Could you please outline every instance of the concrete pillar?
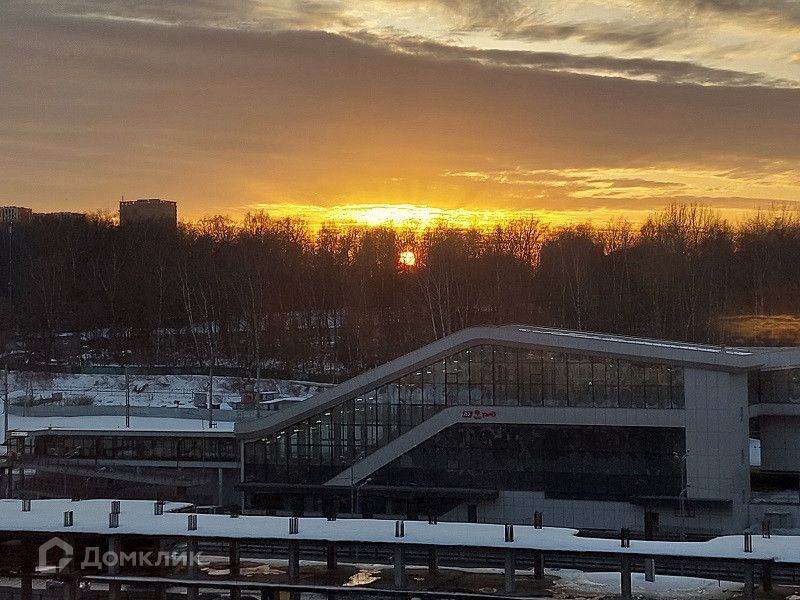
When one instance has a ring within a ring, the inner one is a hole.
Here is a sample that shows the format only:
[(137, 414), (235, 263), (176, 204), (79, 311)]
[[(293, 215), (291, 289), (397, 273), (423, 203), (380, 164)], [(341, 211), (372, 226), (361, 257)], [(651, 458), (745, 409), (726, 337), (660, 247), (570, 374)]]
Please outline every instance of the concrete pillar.
[(109, 600), (121, 600), (121, 584), (117, 582), (109, 582)]
[(398, 589), (403, 589), (406, 585), (405, 556), (403, 545), (398, 544), (394, 546), (393, 575), (394, 587)]
[(327, 570), (336, 570), (338, 567), (337, 548), (335, 543), (327, 543), (326, 548)]
[[(110, 536), (108, 539), (108, 551), (113, 554), (119, 557), (121, 553), (121, 542), (119, 538), (115, 536)], [(121, 584), (117, 582), (109, 582), (109, 600), (121, 600)], [(109, 564), (107, 570), (109, 575), (120, 575), (120, 565), (118, 560), (111, 564)]]
[(63, 591), (63, 596), (64, 600), (78, 600), (78, 585), (77, 580), (70, 579), (64, 582)]
[(772, 575), (772, 562), (766, 562), (762, 564), (761, 577), (761, 586), (762, 590), (766, 592), (770, 592), (773, 590)]
[(299, 583), (300, 578), (299, 551), (299, 543), (291, 541), (288, 545), (288, 568), (289, 582), (293, 584)]
[(505, 555), (504, 582), (504, 589), (506, 593), (514, 593), (516, 589), (516, 573), (515, 554), (513, 550), (506, 550)]
[(240, 574), (240, 546), (239, 541), (235, 539), (231, 539), (229, 542), (229, 569), (231, 578), (238, 578)]
[(650, 582), (655, 582), (655, 560), (651, 558), (644, 560), (645, 581)]
[(542, 580), (544, 577), (544, 554), (540, 552), (535, 552), (533, 558), (533, 563), (534, 579), (538, 580)]
[(754, 570), (753, 563), (747, 562), (744, 566), (744, 579), (743, 600), (754, 600), (755, 596), (754, 589)]
[[(78, 581), (70, 577), (64, 582), (63, 591), (63, 596), (64, 600), (78, 600)], [(63, 575), (71, 576), (75, 573), (77, 566), (76, 562), (79, 557), (74, 557), (72, 561), (67, 564), (62, 571)], [(64, 540), (74, 548), (74, 540), (71, 536), (64, 539)]]
[[(240, 577), (240, 548), (239, 541), (235, 539), (229, 539), (229, 574), (232, 579)], [(241, 596), (241, 592), (239, 587), (230, 587), (230, 600), (240, 600)]]
[(434, 545), (428, 548), (428, 573), (432, 575), (438, 574), (439, 571), (438, 566), (438, 556), (437, 549)]
[(625, 600), (629, 600), (632, 598), (631, 573), (630, 556), (625, 555), (620, 556), (621, 570), (621, 597)]
[(25, 546), (22, 551), (21, 595), (20, 596), (21, 600), (33, 600), (32, 585), (32, 575), (36, 569), (36, 560), (34, 557), (32, 548)]
[[(199, 577), (199, 566), (196, 561), (199, 545), (198, 540), (194, 538), (190, 538), (186, 540), (187, 548), (187, 576), (191, 579), (195, 579)], [(187, 600), (195, 600), (199, 594), (198, 586), (187, 586)]]
[(190, 538), (186, 540), (187, 550), (187, 575), (191, 578), (197, 578), (200, 572), (199, 565), (196, 560), (199, 552), (199, 541), (195, 538)]
[(33, 600), (32, 587), (32, 575), (25, 573), (21, 575), (21, 594), (20, 596), (21, 600)]

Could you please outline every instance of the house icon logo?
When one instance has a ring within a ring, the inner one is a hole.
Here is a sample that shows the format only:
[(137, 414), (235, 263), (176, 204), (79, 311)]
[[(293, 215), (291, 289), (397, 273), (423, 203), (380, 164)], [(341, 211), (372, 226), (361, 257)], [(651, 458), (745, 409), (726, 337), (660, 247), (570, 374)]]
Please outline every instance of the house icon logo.
[(73, 546), (59, 537), (55, 537), (50, 539), (39, 547), (38, 561), (38, 565), (40, 569), (46, 568), (48, 563), (48, 554), (53, 550), (60, 550), (62, 555), (56, 566), (56, 572), (61, 572), (71, 563), (74, 557), (74, 551)]

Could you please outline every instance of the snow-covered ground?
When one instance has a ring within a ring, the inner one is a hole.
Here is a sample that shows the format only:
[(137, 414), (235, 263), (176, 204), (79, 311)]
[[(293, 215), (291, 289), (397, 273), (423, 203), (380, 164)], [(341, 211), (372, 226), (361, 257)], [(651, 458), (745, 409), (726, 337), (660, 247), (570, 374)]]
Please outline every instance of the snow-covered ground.
[[(629, 547), (621, 547), (616, 539), (579, 537), (577, 530), (566, 528), (515, 526), (514, 542), (505, 542), (503, 524), (443, 522), (434, 525), (421, 521), (405, 521), (405, 536), (398, 538), (395, 534), (395, 521), (376, 519), (339, 519), (332, 521), (322, 518), (304, 517), (299, 519), (299, 533), (288, 534), (289, 519), (285, 517), (248, 515), (233, 519), (226, 515), (206, 514), (198, 515), (197, 530), (187, 530), (186, 514), (168, 513), (161, 515), (143, 514), (145, 503), (123, 499), (119, 526), (114, 533), (124, 535), (158, 535), (168, 537), (190, 537), (256, 539), (290, 539), (316, 543), (328, 541), (415, 545), (466, 546), (491, 549), (539, 550), (545, 552), (572, 552), (603, 554), (624, 554), (645, 557), (680, 557), (738, 561), (745, 560), (756, 561), (773, 560), (779, 563), (800, 564), (800, 544), (795, 536), (752, 537), (752, 552), (743, 552), (742, 536), (736, 535), (717, 537), (705, 542), (653, 541), (634, 540)], [(51, 500), (33, 501), (31, 512), (21, 512), (20, 500), (0, 500), (0, 529), (10, 531), (63, 532), (63, 510), (72, 510), (76, 516), (72, 532), (99, 534), (108, 533), (109, 500)]]
[[(655, 600), (691, 599), (724, 600), (740, 595), (743, 588), (741, 583), (680, 576), (656, 575), (654, 582), (647, 582), (643, 573), (632, 573), (632, 595)], [(559, 597), (599, 597), (619, 595), (620, 581), (620, 574), (613, 572), (586, 572), (564, 569), (547, 570), (547, 574), (558, 578), (553, 587)]]
[[(35, 404), (55, 403), (65, 405), (79, 404), (100, 406), (109, 405), (121, 405), (125, 403), (125, 375), (95, 374), (65, 374), (22, 372), (10, 372), (9, 377), (9, 397), (12, 404), (19, 403), (30, 396)], [(171, 407), (192, 408), (196, 394), (208, 394), (209, 377), (200, 375), (131, 375), (130, 400), (132, 406)], [(284, 399), (304, 399), (330, 386), (326, 384), (288, 380), (262, 379), (260, 388), (264, 392), (271, 392), (273, 397)], [(241, 400), (241, 394), (248, 380), (236, 377), (213, 377), (214, 399), (219, 401), (221, 410), (229, 409)]]

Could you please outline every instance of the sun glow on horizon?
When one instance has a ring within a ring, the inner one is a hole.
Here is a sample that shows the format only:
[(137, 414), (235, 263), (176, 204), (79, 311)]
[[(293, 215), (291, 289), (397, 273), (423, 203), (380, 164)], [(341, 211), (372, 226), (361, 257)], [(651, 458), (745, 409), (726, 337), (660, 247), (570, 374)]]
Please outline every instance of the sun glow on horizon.
[(408, 249), (403, 251), (399, 255), (399, 263), (403, 266), (408, 268), (412, 268), (417, 264), (416, 255), (413, 250)]
[(557, 226), (588, 222), (605, 223), (621, 218), (637, 223), (644, 220), (652, 210), (599, 208), (595, 210), (544, 210), (540, 209), (522, 210), (495, 208), (450, 208), (411, 204), (344, 204), (325, 207), (312, 204), (278, 203), (261, 203), (245, 207), (246, 210), (263, 211), (275, 218), (296, 218), (304, 220), (314, 229), (328, 224), (422, 230), (441, 225), (452, 227), (487, 229), (519, 219), (538, 219), (546, 223)]

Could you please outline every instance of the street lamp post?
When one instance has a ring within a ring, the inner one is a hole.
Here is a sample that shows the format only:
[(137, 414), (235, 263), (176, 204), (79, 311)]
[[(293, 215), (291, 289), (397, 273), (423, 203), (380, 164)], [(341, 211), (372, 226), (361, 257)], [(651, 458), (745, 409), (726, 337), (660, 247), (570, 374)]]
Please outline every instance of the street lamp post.
[(345, 456), (340, 456), (340, 460), (349, 464), (350, 476), (350, 512), (351, 518), (355, 518), (355, 497), (356, 499), (355, 486), (356, 481), (355, 478), (354, 467), (356, 463), (364, 458), (365, 454), (364, 452), (360, 452), (359, 454), (348, 460)]
[(681, 490), (679, 496), (679, 510), (681, 518), (680, 540), (685, 541), (686, 519), (686, 501), (688, 492), (687, 459), (690, 452), (686, 451), (682, 455), (677, 452), (672, 452), (675, 459), (681, 461)]
[(361, 513), (360, 506), (360, 492), (363, 487), (372, 481), (372, 478), (367, 478), (356, 488), (355, 503), (357, 513)]

